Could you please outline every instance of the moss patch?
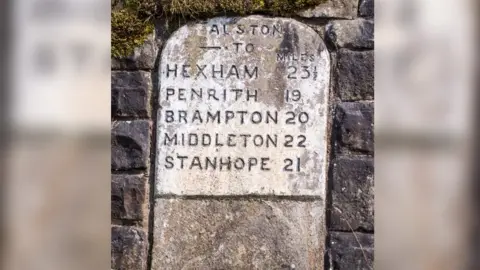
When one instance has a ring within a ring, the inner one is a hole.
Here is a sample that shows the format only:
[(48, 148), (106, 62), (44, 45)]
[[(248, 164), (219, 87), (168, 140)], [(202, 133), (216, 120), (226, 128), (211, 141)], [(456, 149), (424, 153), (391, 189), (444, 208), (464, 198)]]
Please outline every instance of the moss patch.
[(136, 47), (142, 45), (149, 35), (153, 32), (154, 28), (153, 22), (157, 11), (155, 0), (128, 0), (122, 1), (116, 0), (112, 0), (111, 5), (112, 10), (111, 17), (111, 53), (113, 57), (120, 57), (130, 55)]
[(227, 14), (245, 15), (259, 13), (280, 16), (291, 16), (296, 12), (320, 4), (328, 0), (122, 0), (112, 0), (112, 17), (111, 21), (112, 33), (112, 57), (118, 57), (127, 56), (133, 52), (134, 48), (140, 46), (153, 31), (155, 17), (163, 17), (168, 20), (176, 17), (189, 18), (205, 18), (219, 16)]
[(183, 16), (194, 17), (198, 16), (205, 17), (209, 17), (224, 14), (232, 14), (244, 15), (256, 13), (260, 13), (281, 16), (288, 16), (292, 15), (296, 12), (306, 8), (312, 7), (327, 1), (328, 0), (159, 0), (163, 11), (165, 14), (173, 16)]

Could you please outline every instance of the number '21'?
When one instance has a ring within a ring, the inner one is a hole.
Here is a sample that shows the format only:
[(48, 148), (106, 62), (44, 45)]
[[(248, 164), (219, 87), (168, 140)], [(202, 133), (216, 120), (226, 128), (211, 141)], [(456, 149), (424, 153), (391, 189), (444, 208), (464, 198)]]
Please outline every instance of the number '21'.
[(293, 160), (289, 158), (287, 158), (283, 160), (285, 165), (283, 169), (283, 170), (289, 172), (294, 172), (292, 171), (300, 172), (300, 167), (301, 161), (300, 163), (300, 158), (296, 158), (296, 160)]

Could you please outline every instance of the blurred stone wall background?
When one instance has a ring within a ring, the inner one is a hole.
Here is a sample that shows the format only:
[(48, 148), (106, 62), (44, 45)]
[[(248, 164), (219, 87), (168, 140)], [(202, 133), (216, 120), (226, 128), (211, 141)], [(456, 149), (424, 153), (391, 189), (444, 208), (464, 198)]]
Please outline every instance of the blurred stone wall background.
[(376, 84), (375, 145), (376, 269), (479, 269), (479, 264), (470, 264), (469, 260), (478, 257), (478, 248), (474, 249), (470, 246), (471, 242), (479, 241), (471, 234), (479, 228), (471, 226), (478, 215), (477, 203), (471, 199), (479, 194), (472, 192), (479, 176), (471, 174), (473, 168), (477, 167), (474, 130), (476, 124), (474, 111), (478, 107), (476, 78), (478, 73), (477, 36), (478, 1), (411, 1), (377, 0), (376, 27)]
[(2, 1), (2, 28), (0, 32), (2, 43), (7, 45), (6, 59), (2, 62), (6, 67), (1, 89), (4, 94), (0, 100), (2, 123), (0, 130), (6, 141), (2, 141), (2, 160), (5, 164), (1, 171), (2, 195), (2, 223), (1, 238), (2, 250), (0, 264), (2, 269), (22, 270), (31, 269), (48, 270), (73, 269), (108, 269), (110, 254), (109, 236), (110, 210), (109, 182), (110, 152), (110, 85), (110, 10), (108, 2), (93, 0), (47, 0)]

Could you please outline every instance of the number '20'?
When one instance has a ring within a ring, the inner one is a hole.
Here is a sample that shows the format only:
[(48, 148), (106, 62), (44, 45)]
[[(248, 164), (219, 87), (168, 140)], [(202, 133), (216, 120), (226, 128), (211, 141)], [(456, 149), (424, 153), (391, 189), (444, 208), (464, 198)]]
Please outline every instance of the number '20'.
[(293, 125), (297, 123), (304, 124), (308, 122), (309, 121), (309, 117), (308, 113), (304, 112), (301, 112), (297, 114), (296, 113), (292, 111), (288, 111), (287, 113), (286, 111), (287, 118), (285, 123)]

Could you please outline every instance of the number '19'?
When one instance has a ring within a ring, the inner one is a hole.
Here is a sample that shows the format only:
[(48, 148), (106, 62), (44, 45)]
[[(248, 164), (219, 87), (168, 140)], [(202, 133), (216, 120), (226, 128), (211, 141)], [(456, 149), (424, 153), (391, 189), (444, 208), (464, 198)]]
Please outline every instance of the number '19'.
[(285, 93), (285, 100), (286, 102), (293, 101), (299, 101), (301, 98), (301, 92), (298, 90), (286, 90)]

